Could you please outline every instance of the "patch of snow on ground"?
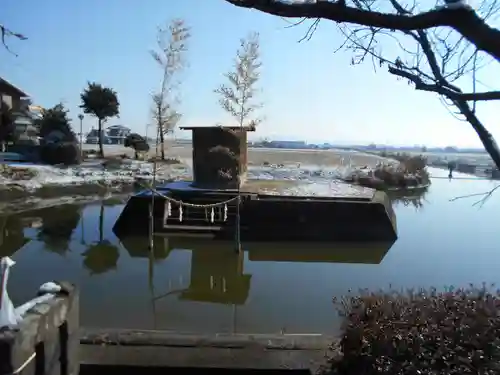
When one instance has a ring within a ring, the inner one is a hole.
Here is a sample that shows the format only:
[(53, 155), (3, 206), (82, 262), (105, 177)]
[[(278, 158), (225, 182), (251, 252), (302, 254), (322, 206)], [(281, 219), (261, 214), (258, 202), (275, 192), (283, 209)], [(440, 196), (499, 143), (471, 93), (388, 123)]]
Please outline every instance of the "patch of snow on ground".
[[(35, 190), (43, 186), (52, 185), (56, 185), (63, 186), (68, 185), (101, 184), (112, 184), (121, 183), (128, 184), (133, 183), (138, 180), (151, 180), (153, 177), (153, 163), (128, 160), (118, 167), (104, 168), (100, 161), (86, 162), (78, 166), (66, 167), (62, 167), (21, 163), (5, 163), (9, 166), (36, 170), (37, 174), (34, 178), (27, 180), (14, 180), (0, 176), (0, 184), (5, 186), (14, 184), (23, 187), (28, 190)], [(177, 164), (170, 165), (158, 165), (156, 178), (159, 180), (173, 180), (190, 177), (191, 173), (187, 167)]]

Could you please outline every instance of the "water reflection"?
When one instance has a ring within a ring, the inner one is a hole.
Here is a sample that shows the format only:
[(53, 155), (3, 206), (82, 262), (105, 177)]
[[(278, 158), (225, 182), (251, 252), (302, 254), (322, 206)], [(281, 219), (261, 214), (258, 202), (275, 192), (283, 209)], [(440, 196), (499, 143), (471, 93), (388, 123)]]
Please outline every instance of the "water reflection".
[(2, 257), (7, 256), (11, 257), (17, 251), (27, 243), (29, 242), (29, 239), (25, 237), (24, 229), (28, 223), (26, 221), (22, 221), (20, 216), (0, 216), (0, 256)]
[[(88, 245), (83, 241), (88, 247), (82, 254), (84, 258), (83, 265), (89, 271), (91, 275), (96, 275), (105, 273), (111, 270), (116, 269), (119, 257), (120, 256), (118, 247), (113, 244), (108, 240), (105, 239), (104, 222), (105, 224), (105, 202), (101, 202), (100, 205), (98, 221), (98, 229), (99, 235), (97, 241), (89, 245)], [(85, 223), (82, 219), (82, 237), (84, 239)]]
[(37, 235), (37, 239), (45, 244), (45, 249), (48, 251), (57, 253), (63, 255), (70, 251), (70, 247), (69, 245), (74, 231), (80, 221), (82, 211), (82, 207), (77, 205), (68, 204), (64, 205), (37, 210), (31, 213), (41, 219), (41, 227), (40, 227)]
[[(98, 203), (26, 213), (0, 218), (0, 253), (13, 256), (17, 263), (9, 286), (11, 297), (18, 303), (32, 297), (37, 287), (48, 280), (63, 279), (76, 283), (81, 289), (81, 322), (83, 326), (143, 329), (167, 329), (207, 333), (226, 332), (269, 333), (282, 331), (300, 333), (316, 332), (335, 333), (339, 323), (330, 298), (361, 288), (377, 289), (391, 286), (399, 288), (422, 287), (465, 286), (469, 283), (500, 282), (498, 272), (500, 235), (495, 219), (500, 209), (500, 197), (498, 193), (480, 209), (471, 205), (478, 199), (462, 199), (449, 202), (451, 198), (491, 190), (497, 183), (481, 180), (449, 180), (437, 178), (426, 195), (419, 197), (426, 210), (417, 210), (411, 201), (407, 207), (401, 199), (395, 201), (399, 238), (395, 244), (368, 247), (350, 245), (292, 244), (244, 244), (245, 252), (239, 256), (233, 253), (233, 244), (175, 238), (155, 240), (153, 251), (148, 253), (146, 239), (117, 238), (110, 229), (124, 206)], [(55, 232), (57, 221), (66, 227), (62, 250), (47, 251), (45, 242)], [(76, 215), (80, 215), (80, 221), (76, 224)], [(433, 175), (439, 176), (440, 171), (433, 171)], [(73, 235), (67, 232), (73, 226)]]
[(426, 196), (428, 192), (428, 187), (423, 189), (416, 189), (413, 191), (409, 191), (391, 192), (388, 194), (390, 198), (394, 208), (399, 206), (412, 207), (417, 211), (423, 210), (424, 206), (424, 203), (428, 203), (426, 199)]
[[(184, 282), (181, 277), (174, 288), (171, 282), (166, 291), (160, 295), (152, 294), (155, 301), (168, 296), (176, 296), (181, 300), (185, 300), (232, 305), (244, 305), (249, 295), (252, 275), (244, 272), (244, 253), (234, 253), (234, 246), (231, 242), (213, 241), (180, 237), (168, 238), (155, 238), (152, 252), (148, 250), (148, 241), (144, 238), (121, 238), (120, 241), (131, 256), (146, 258), (155, 263), (160, 259), (165, 260), (173, 252), (177, 250), (186, 250), (190, 252), (190, 278)], [(243, 247), (249, 261), (254, 262), (337, 263), (370, 264), (380, 264), (393, 243), (353, 244), (331, 244), (255, 243), (244, 243)], [(150, 271), (154, 273), (154, 267), (150, 266)], [(154, 279), (154, 275), (150, 275), (150, 280)], [(149, 285), (153, 288), (158, 289), (153, 285)]]
[[(79, 244), (84, 246), (85, 250), (81, 254), (83, 258), (83, 267), (88, 270), (91, 275), (98, 275), (117, 268), (120, 252), (118, 247), (105, 238), (106, 234), (104, 224), (106, 220), (104, 206), (110, 206), (109, 202), (101, 202), (99, 211), (97, 228), (94, 224), (86, 229), (84, 217), (85, 206), (69, 204), (5, 216), (0, 216), (0, 256), (12, 256), (31, 241), (42, 243), (42, 250), (62, 256), (67, 256), (73, 247), (75, 232), (79, 231)], [(96, 228), (99, 236), (97, 240), (89, 241), (85, 238), (87, 233), (96, 232)], [(29, 229), (34, 231), (34, 235), (25, 232)]]
[(89, 271), (91, 275), (98, 275), (116, 269), (119, 257), (119, 249), (108, 241), (104, 240), (88, 247), (88, 248), (82, 255), (84, 256), (83, 265)]

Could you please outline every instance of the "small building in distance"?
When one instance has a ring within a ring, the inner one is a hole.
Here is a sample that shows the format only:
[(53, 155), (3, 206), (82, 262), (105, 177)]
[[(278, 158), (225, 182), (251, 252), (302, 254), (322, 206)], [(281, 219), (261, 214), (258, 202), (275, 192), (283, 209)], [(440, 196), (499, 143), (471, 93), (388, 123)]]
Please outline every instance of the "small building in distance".
[(307, 143), (304, 141), (299, 141), (301, 140), (295, 141), (280, 140), (276, 140), (274, 141), (270, 141), (268, 147), (278, 148), (295, 149), (303, 149), (307, 148)]
[[(124, 144), (125, 138), (131, 133), (131, 129), (127, 127), (120, 125), (112, 125), (102, 130), (103, 144)], [(98, 130), (94, 128), (86, 135), (86, 144), (98, 144)]]
[[(87, 134), (86, 136), (85, 143), (90, 144), (98, 144), (99, 142), (99, 134), (98, 129), (92, 128)], [(105, 130), (102, 130), (102, 138), (103, 144), (107, 144), (108, 142), (106, 138), (106, 134)]]
[(131, 134), (131, 129), (127, 127), (120, 125), (112, 125), (114, 126), (109, 126), (106, 130), (106, 136), (109, 140), (109, 144), (124, 144), (125, 138), (129, 135)]

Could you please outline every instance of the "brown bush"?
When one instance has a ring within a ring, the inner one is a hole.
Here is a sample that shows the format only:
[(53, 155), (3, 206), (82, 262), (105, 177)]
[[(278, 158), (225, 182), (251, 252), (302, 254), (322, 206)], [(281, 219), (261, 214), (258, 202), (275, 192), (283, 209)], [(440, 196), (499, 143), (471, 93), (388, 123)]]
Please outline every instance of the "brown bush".
[(207, 158), (211, 167), (217, 169), (217, 175), (221, 182), (232, 180), (239, 172), (239, 159), (237, 155), (227, 147), (226, 148), (220, 145), (213, 147), (209, 150)]
[(4, 164), (0, 164), (0, 175), (5, 178), (13, 180), (29, 180), (37, 176), (37, 171), (33, 169), (16, 167), (12, 167)]
[(426, 291), (390, 292), (369, 293), (364, 290), (360, 296), (343, 298), (336, 302), (340, 312), (346, 319), (344, 330), (340, 344), (340, 355), (331, 359), (326, 372), (345, 375), (400, 374), (420, 375), (443, 374), (449, 375), (460, 374), (500, 374), (500, 292), (491, 293), (487, 287), (476, 288), (471, 285), (468, 289), (450, 290), (440, 293), (434, 289)]
[(405, 153), (398, 153), (387, 156), (393, 158), (399, 161), (401, 165), (405, 172), (414, 174), (418, 172), (426, 169), (427, 163), (427, 158), (421, 155), (412, 155)]

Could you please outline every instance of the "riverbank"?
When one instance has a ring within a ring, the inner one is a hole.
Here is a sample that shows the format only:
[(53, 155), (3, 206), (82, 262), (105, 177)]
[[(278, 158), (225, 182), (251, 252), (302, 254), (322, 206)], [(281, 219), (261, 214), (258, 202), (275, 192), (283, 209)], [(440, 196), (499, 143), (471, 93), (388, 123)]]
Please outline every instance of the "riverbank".
[[(108, 155), (107, 160), (88, 160), (80, 165), (70, 167), (38, 165), (26, 163), (1, 163), (0, 184), (0, 201), (13, 201), (25, 197), (46, 198), (101, 195), (112, 193), (126, 193), (153, 179), (154, 169), (153, 163), (128, 159), (127, 154), (120, 156), (120, 152), (126, 150), (130, 153), (130, 149), (114, 148), (114, 156)], [(252, 178), (275, 179), (284, 179), (296, 178), (300, 180), (320, 176), (334, 179), (341, 169), (372, 166), (386, 159), (371, 155), (332, 150), (290, 150), (268, 149), (250, 149), (249, 154), (249, 165), (254, 172)], [(179, 160), (178, 164), (166, 163), (158, 163), (155, 179), (159, 184), (172, 181), (191, 178), (191, 146), (168, 148), (166, 157), (172, 160)], [(266, 166), (262, 171), (260, 166)], [(305, 170), (299, 167), (305, 165)], [(310, 170), (312, 165), (314, 170)]]
[(88, 196), (97, 195), (101, 196), (110, 193), (119, 193), (130, 192), (142, 184), (153, 180), (153, 175), (158, 184), (189, 177), (191, 173), (189, 167), (181, 163), (177, 164), (158, 164), (155, 173), (153, 163), (123, 159), (115, 161), (89, 161), (77, 166), (65, 167), (39, 165), (24, 163), (6, 163), (1, 165), (0, 182), (0, 201), (12, 201), (23, 197), (50, 198), (69, 196)]

